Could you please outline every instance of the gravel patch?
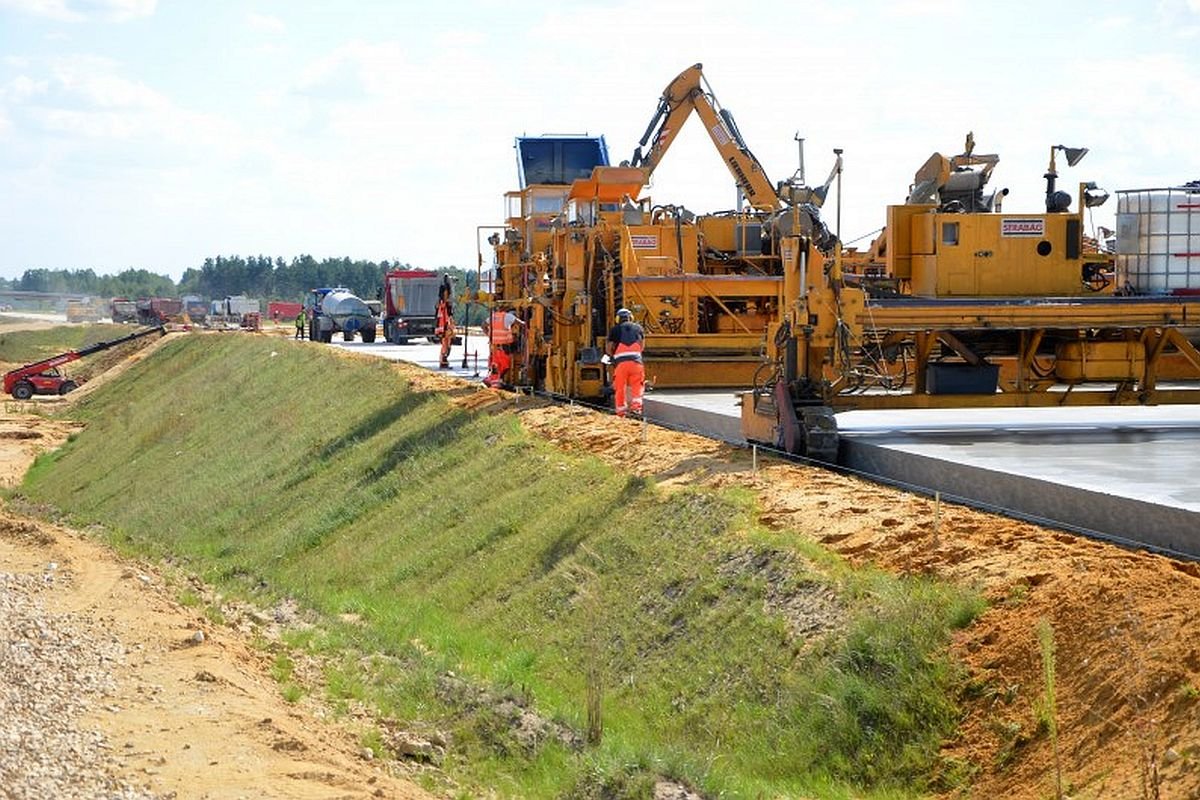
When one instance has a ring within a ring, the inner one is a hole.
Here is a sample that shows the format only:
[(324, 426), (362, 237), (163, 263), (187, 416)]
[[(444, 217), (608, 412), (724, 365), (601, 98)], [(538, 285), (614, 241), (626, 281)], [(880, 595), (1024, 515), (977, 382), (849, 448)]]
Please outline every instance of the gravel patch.
[(102, 708), (104, 695), (114, 686), (113, 667), (123, 659), (123, 646), (113, 637), (87, 630), (66, 615), (50, 613), (41, 599), (61, 579), (55, 565), (49, 564), (43, 575), (0, 573), (0, 798), (7, 800), (40, 800), (44, 798), (100, 798), (116, 800), (156, 800), (159, 796), (128, 784), (117, 776), (118, 765), (102, 732), (81, 728), (78, 720), (87, 711)]

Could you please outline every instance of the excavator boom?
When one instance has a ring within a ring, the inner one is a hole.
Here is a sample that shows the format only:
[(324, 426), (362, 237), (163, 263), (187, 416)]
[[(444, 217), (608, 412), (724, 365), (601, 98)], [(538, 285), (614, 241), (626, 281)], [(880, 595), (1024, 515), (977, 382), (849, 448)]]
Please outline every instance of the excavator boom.
[[(697, 63), (678, 75), (664, 90), (655, 113), (631, 159), (631, 165), (642, 169), (647, 182), (693, 111), (699, 116), (709, 136), (746, 201), (757, 210), (769, 212), (779, 209), (782, 204), (763, 167), (746, 145), (730, 112), (720, 107), (702, 74), (702, 64)], [(651, 148), (644, 155), (642, 149), (648, 142)]]

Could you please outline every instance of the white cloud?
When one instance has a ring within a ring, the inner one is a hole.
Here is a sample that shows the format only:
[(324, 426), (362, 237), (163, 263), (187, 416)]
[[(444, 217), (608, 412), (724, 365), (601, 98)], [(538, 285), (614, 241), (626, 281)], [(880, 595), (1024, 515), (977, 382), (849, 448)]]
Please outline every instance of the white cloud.
[(64, 21), (74, 22), (83, 20), (82, 15), (68, 8), (66, 0), (0, 0), (0, 8), (6, 8), (33, 15)]
[(955, 15), (964, 9), (964, 4), (959, 0), (899, 0), (886, 6), (885, 15), (895, 17), (922, 16), (934, 16), (942, 18)]
[(124, 21), (152, 15), (156, 11), (157, 0), (0, 0), (0, 8), (9, 8), (21, 12), (66, 22), (80, 22), (92, 19), (99, 19), (115, 21)]
[(22, 103), (37, 95), (42, 94), (46, 91), (49, 85), (47, 81), (36, 81), (25, 75), (19, 75), (0, 87), (0, 102)]
[(265, 33), (281, 33), (285, 31), (286, 27), (285, 23), (279, 18), (271, 15), (263, 14), (251, 11), (246, 14), (246, 24), (252, 30)]
[(81, 99), (93, 106), (104, 109), (161, 110), (169, 104), (164, 96), (141, 83), (125, 79), (116, 75), (87, 75), (72, 82), (69, 87), (77, 92)]
[(125, 21), (154, 15), (157, 5), (157, 0), (69, 0), (71, 5), (90, 18), (95, 17), (116, 21)]

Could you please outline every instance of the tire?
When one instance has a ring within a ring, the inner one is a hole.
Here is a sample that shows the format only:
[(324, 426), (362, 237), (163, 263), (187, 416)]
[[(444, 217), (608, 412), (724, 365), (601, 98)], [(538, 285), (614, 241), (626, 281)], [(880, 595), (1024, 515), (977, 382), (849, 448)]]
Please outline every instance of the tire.
[(348, 342), (353, 342), (355, 338), (354, 332), (350, 331), (343, 331), (343, 341)]
[(376, 338), (376, 330), (373, 328), (365, 328), (361, 333), (363, 343), (374, 343)]
[(78, 388), (78, 384), (71, 380), (67, 380), (62, 383), (59, 388), (59, 395), (65, 395)]
[(333, 330), (327, 330), (320, 333), (320, 341), (327, 344), (331, 343), (333, 338)]
[(396, 336), (396, 344), (401, 345), (407, 345), (409, 342), (409, 337), (405, 336)]
[(21, 381), (13, 386), (11, 393), (14, 398), (18, 400), (28, 400), (34, 395), (34, 387), (28, 381)]

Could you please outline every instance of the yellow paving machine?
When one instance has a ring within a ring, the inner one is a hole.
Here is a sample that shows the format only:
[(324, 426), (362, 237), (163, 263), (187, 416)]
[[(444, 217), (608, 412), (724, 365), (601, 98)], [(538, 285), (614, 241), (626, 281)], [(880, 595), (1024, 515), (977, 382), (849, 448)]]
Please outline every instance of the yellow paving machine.
[[(745, 437), (819, 460), (835, 461), (839, 444), (834, 412), (848, 409), (1150, 404), (1200, 401), (1198, 384), (1160, 384), (1161, 380), (1200, 380), (1200, 354), (1183, 332), (1200, 325), (1200, 296), (1126, 293), (1111, 252), (1085, 234), (1084, 211), (1105, 201), (1107, 193), (1087, 182), (1073, 195), (1057, 188), (1059, 155), (1073, 168), (1086, 149), (1051, 147), (1043, 211), (1013, 214), (1003, 209), (1007, 191), (988, 188), (998, 155), (976, 153), (972, 135), (958, 156), (932, 155), (917, 172), (905, 202), (888, 207), (884, 231), (866, 252), (846, 251), (821, 221), (820, 209), (841, 166), (840, 157), (824, 186), (809, 187), (800, 177), (772, 183), (695, 64), (669, 83), (631, 160), (610, 166), (604, 137), (535, 137), (517, 139), (520, 188), (507, 194), (508, 216), (491, 237), (496, 272), (492, 302), (522, 317), (507, 383), (564, 396), (604, 398), (603, 341), (619, 307), (629, 308), (646, 330), (646, 374), (656, 387), (753, 387), (741, 397)], [(641, 193), (690, 115), (698, 116), (745, 201), (732, 211), (697, 215), (678, 205), (656, 204)]]

